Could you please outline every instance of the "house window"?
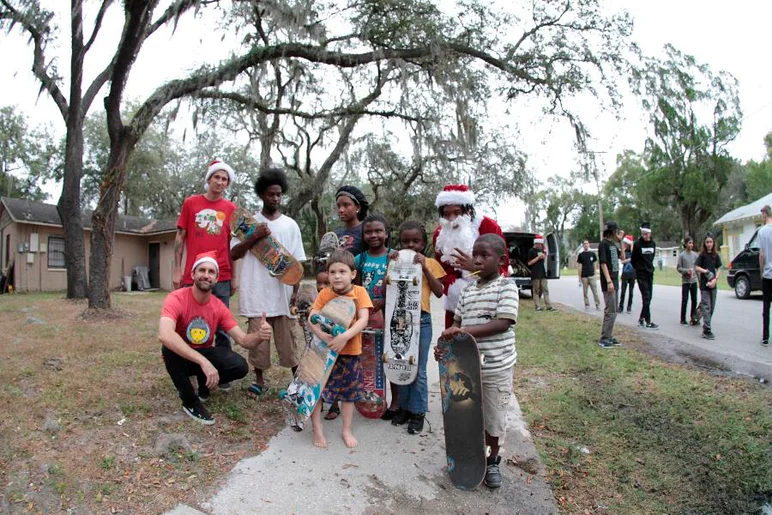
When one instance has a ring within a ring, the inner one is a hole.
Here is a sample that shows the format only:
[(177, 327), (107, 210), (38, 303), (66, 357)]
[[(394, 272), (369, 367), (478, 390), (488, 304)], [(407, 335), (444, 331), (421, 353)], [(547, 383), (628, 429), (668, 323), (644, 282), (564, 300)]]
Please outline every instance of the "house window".
[(677, 257), (678, 255), (678, 249), (673, 249), (672, 254), (673, 257)]
[(48, 241), (48, 268), (53, 269), (61, 269), (65, 268), (64, 247), (64, 238), (52, 236), (49, 236)]

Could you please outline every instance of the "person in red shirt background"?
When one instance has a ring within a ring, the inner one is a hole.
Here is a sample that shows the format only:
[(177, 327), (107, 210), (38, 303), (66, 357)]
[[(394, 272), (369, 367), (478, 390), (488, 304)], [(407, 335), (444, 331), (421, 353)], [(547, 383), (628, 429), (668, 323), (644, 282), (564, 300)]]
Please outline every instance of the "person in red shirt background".
[[(502, 230), (496, 221), (486, 216), (477, 216), (474, 209), (475, 195), (467, 185), (451, 185), (445, 186), (437, 196), (435, 203), (439, 210), (439, 224), (432, 237), (436, 258), (446, 272), (446, 276), (442, 279), (446, 313), (445, 324), (446, 329), (452, 326), (457, 302), (461, 292), (472, 278), (468, 275), (474, 268), (471, 252), (474, 242), (480, 235), (491, 233), (504, 237)], [(500, 270), (500, 275), (508, 276), (509, 255), (507, 250), (505, 261)]]
[[(211, 293), (229, 307), (229, 298), (237, 291), (231, 284), (232, 262), (230, 256), (230, 218), (235, 209), (235, 205), (223, 196), (224, 192), (235, 179), (235, 173), (231, 167), (218, 159), (209, 164), (206, 174), (204, 188), (206, 193), (189, 196), (183, 203), (177, 225), (174, 252), (173, 285), (175, 289), (184, 286), (189, 286), (193, 284), (191, 273), (195, 257), (202, 253), (215, 251), (219, 272), (219, 279)], [(225, 333), (219, 332), (216, 336), (215, 345), (230, 348), (230, 341)], [(183, 253), (186, 253), (185, 268), (181, 268)]]
[[(214, 424), (214, 420), (202, 403), (208, 400), (210, 389), (218, 385), (245, 377), (250, 369), (246, 360), (232, 349), (213, 345), (217, 329), (224, 330), (238, 344), (250, 350), (263, 342), (270, 340), (272, 333), (264, 312), (257, 332), (247, 334), (238, 325), (229, 309), (220, 300), (213, 296), (212, 291), (218, 280), (219, 268), (214, 252), (196, 255), (190, 275), (193, 287), (174, 290), (165, 298), (159, 323), (159, 339), (162, 344), (162, 354), (166, 369), (183, 403), (183, 411), (192, 418), (206, 425)], [(194, 389), (189, 378), (192, 374), (197, 377), (198, 391)]]

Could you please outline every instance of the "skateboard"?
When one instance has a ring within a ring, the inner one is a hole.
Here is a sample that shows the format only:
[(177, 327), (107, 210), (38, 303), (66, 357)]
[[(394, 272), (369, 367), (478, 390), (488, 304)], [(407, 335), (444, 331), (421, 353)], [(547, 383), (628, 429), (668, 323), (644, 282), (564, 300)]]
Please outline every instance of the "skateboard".
[(413, 263), (415, 252), (410, 250), (400, 250), (398, 259), (390, 261), (385, 278), (386, 290), (384, 342), (384, 351), (382, 358), (386, 378), (393, 383), (403, 385), (412, 383), (417, 375), (418, 367), (418, 353), (420, 330), (420, 308), (422, 281), (421, 265)]
[(383, 317), (379, 311), (370, 315), (370, 326), (363, 331), (361, 361), (363, 373), (363, 380), (364, 400), (355, 403), (357, 411), (366, 418), (380, 418), (385, 412), (387, 408), (383, 367), (380, 359), (383, 354)]
[(316, 286), (310, 282), (303, 282), (299, 288), (295, 300), (295, 304), (291, 309), (291, 313), (298, 316), (298, 322), (303, 333), (307, 348), (309, 347), (313, 338), (313, 334), (308, 326), (308, 314), (313, 303), (317, 296)]
[(482, 407), (481, 364), (482, 360), (475, 339), (467, 333), (460, 332), (450, 340), (438, 339), (438, 346), (445, 349), (445, 353), (439, 363), (440, 382), (448, 474), (453, 485), (460, 489), (467, 490), (472, 489), (480, 485), (485, 476), (487, 451), (485, 441), (485, 432)]
[(332, 252), (340, 247), (340, 240), (337, 234), (333, 232), (327, 232), (322, 236), (317, 253), (314, 260), (316, 269), (317, 271), (322, 265), (326, 265), (327, 259)]
[[(277, 240), (270, 235), (256, 241), (250, 250), (257, 259), (267, 268), (270, 275), (277, 278), (283, 283), (289, 285), (295, 285), (302, 279), (304, 272), (302, 264)], [(250, 237), (257, 228), (259, 224), (248, 210), (238, 207), (231, 216), (230, 227), (232, 236), (242, 241)]]
[[(313, 335), (310, 345), (301, 359), (294, 377), (287, 389), (278, 394), (281, 399), (286, 421), (295, 431), (301, 431), (319, 399), (333, 367), (338, 356), (337, 352), (329, 348), (325, 342)], [(310, 316), (310, 323), (320, 326), (324, 332), (336, 336), (343, 333), (352, 323), (356, 315), (356, 306), (353, 299), (345, 297), (336, 297), (326, 304), (319, 313)]]

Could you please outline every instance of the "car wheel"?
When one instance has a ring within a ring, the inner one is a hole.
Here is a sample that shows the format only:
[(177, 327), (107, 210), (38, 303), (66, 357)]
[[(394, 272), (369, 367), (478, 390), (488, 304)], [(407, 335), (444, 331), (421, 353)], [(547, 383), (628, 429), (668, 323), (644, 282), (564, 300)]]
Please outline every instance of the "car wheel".
[(740, 276), (735, 278), (735, 293), (738, 299), (746, 299), (750, 297), (751, 289), (749, 279), (745, 276)]

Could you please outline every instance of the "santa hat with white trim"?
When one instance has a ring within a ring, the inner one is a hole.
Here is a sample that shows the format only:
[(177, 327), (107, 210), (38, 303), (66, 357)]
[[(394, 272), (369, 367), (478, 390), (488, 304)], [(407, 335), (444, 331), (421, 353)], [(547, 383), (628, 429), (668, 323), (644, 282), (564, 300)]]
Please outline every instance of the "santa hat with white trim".
[(234, 170), (228, 165), (224, 162), (218, 159), (216, 159), (209, 163), (206, 173), (204, 190), (208, 191), (209, 187), (208, 182), (214, 173), (221, 170), (226, 172), (229, 177), (229, 185), (233, 183), (236, 179)]
[(197, 254), (195, 261), (192, 266), (191, 271), (193, 271), (200, 265), (204, 263), (210, 263), (214, 265), (216, 270), (219, 276), (219, 265), (217, 261), (217, 251), (210, 251), (203, 253)]
[(628, 246), (632, 246), (633, 244), (633, 237), (630, 233), (623, 238), (623, 243), (627, 244)]
[(544, 243), (544, 239), (543, 235), (539, 234), (536, 234), (534, 237), (534, 244), (542, 244)]
[(437, 208), (449, 205), (458, 205), (462, 206), (469, 205), (474, 205), (475, 201), (475, 195), (467, 185), (457, 184), (451, 184), (445, 186), (441, 192), (437, 196), (435, 204)]
[(652, 232), (650, 223), (648, 222), (643, 222), (641, 225), (640, 229), (641, 233), (650, 233)]

